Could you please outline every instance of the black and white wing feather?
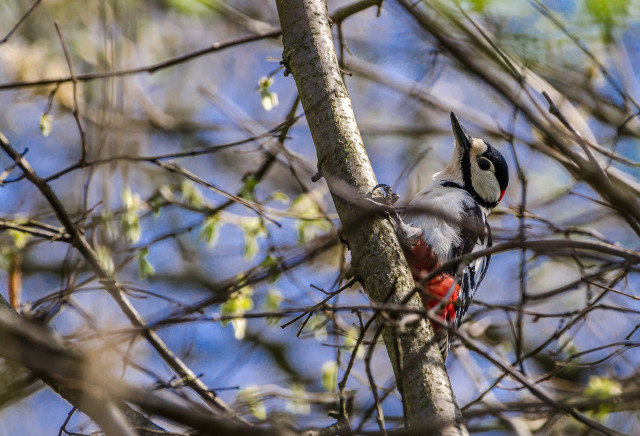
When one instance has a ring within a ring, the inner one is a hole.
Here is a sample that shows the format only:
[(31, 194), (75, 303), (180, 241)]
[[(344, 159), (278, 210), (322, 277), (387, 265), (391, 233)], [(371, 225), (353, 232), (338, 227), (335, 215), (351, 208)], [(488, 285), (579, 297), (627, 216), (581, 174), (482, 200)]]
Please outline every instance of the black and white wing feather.
[[(452, 258), (459, 257), (471, 253), (482, 250), (492, 245), (491, 232), (484, 210), (474, 201), (470, 200), (469, 202), (465, 202), (464, 214), (461, 224), (462, 243), (454, 249)], [(490, 256), (484, 256), (473, 261), (463, 270), (460, 285), (460, 290), (456, 307), (456, 315), (455, 319), (456, 327), (460, 326), (464, 317), (468, 310), (475, 293), (483, 279), (490, 263)]]

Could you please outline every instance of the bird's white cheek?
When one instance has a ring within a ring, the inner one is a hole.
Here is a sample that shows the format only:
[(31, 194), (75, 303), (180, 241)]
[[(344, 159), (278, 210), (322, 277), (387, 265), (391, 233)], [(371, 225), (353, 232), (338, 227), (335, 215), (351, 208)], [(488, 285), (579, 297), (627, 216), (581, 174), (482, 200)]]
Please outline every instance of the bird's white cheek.
[(501, 193), (499, 184), (494, 174), (490, 171), (480, 171), (472, 175), (472, 183), (477, 193), (485, 200), (491, 203), (498, 202), (500, 198)]

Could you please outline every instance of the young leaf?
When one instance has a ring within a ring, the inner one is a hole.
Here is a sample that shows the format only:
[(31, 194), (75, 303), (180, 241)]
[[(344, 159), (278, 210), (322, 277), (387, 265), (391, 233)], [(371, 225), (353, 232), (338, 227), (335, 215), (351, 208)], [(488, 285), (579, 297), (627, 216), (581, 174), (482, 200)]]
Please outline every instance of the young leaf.
[(14, 229), (10, 229), (6, 231), (13, 239), (14, 244), (17, 249), (20, 250), (24, 249), (31, 238), (31, 234), (27, 233)]
[(258, 184), (258, 180), (254, 175), (250, 175), (243, 179), (244, 183), (242, 187), (239, 191), (239, 196), (249, 201), (254, 201), (255, 198), (254, 195), (255, 188)]
[(141, 202), (140, 198), (138, 194), (133, 194), (130, 188), (128, 186), (122, 191), (121, 196), (124, 208), (125, 209), (121, 217), (121, 223), (122, 231), (125, 237), (130, 243), (134, 243), (138, 242), (141, 236), (141, 228), (138, 216), (138, 212)]
[(49, 136), (51, 132), (52, 128), (52, 122), (53, 118), (50, 114), (45, 114), (41, 117), (39, 126), (41, 131), (41, 134), (45, 137)]
[(336, 361), (326, 361), (323, 365), (321, 369), (321, 383), (323, 388), (327, 391), (332, 391), (336, 388), (338, 372), (338, 366)]
[(261, 219), (257, 217), (244, 217), (242, 220), (240, 225), (244, 236), (244, 257), (246, 261), (253, 259), (259, 252), (258, 238), (266, 236), (267, 231)]
[(290, 204), (290, 198), (284, 193), (280, 191), (274, 191), (271, 196), (271, 199), (278, 201), (286, 205)]
[(297, 214), (301, 217), (296, 223), (298, 234), (298, 239), (301, 244), (310, 240), (322, 233), (331, 229), (333, 223), (321, 218), (317, 218), (321, 215), (321, 211), (318, 205), (309, 194), (305, 193), (296, 198), (290, 207), (290, 211)]
[[(221, 305), (221, 316), (230, 315), (241, 315), (253, 309), (254, 305), (252, 297), (253, 293), (252, 287), (245, 286), (237, 291), (233, 292), (229, 298)], [(230, 321), (234, 330), (234, 337), (239, 340), (242, 340), (245, 336), (247, 324), (246, 319), (242, 318), (235, 318)], [(228, 325), (228, 320), (224, 320), (220, 323), (224, 326)]]
[(314, 314), (309, 320), (306, 326), (306, 331), (313, 332), (315, 337), (317, 341), (322, 341), (326, 339), (328, 335), (326, 327), (327, 322), (327, 318), (320, 315)]
[(148, 259), (149, 249), (146, 247), (141, 249), (136, 252), (136, 257), (138, 269), (138, 277), (142, 280), (146, 279), (146, 278), (155, 274), (155, 270), (153, 266)]
[[(344, 340), (344, 345), (351, 353), (355, 347), (357, 343), (357, 339), (359, 338), (359, 332), (355, 327), (351, 327), (351, 328), (347, 330)], [(364, 357), (365, 353), (365, 349), (366, 347), (362, 344), (360, 344), (356, 352), (356, 357), (360, 359)]]
[(105, 270), (110, 274), (114, 272), (115, 266), (112, 258), (111, 257), (110, 249), (106, 246), (102, 245), (98, 245), (96, 248), (96, 253), (99, 260)]
[(289, 397), (284, 408), (291, 413), (296, 414), (303, 414), (307, 415), (311, 412), (309, 403), (306, 396), (306, 392), (303, 386), (297, 383), (293, 383), (290, 388), (292, 394), (290, 398)]
[(206, 242), (211, 248), (217, 243), (219, 236), (220, 219), (219, 219), (218, 215), (212, 215), (205, 219), (203, 223), (198, 236), (199, 240)]
[[(620, 395), (622, 392), (622, 388), (617, 381), (605, 377), (597, 376), (590, 376), (587, 386), (584, 391), (586, 397), (598, 399), (604, 399)], [(607, 414), (611, 413), (613, 409), (611, 405), (601, 405), (595, 408), (595, 415), (601, 420), (605, 418)]]
[(184, 180), (181, 185), (181, 195), (184, 201), (188, 204), (193, 207), (198, 208), (202, 207), (204, 203), (201, 192), (195, 184), (188, 180)]
[(280, 278), (281, 272), (279, 265), (279, 259), (271, 254), (269, 254), (263, 261), (260, 265), (263, 268), (269, 270), (270, 273), (269, 280), (270, 283), (274, 283)]
[(257, 387), (250, 385), (244, 389), (239, 392), (237, 396), (237, 401), (246, 404), (253, 415), (258, 419), (262, 421), (267, 420), (267, 411), (265, 406), (260, 396), (261, 395)]
[[(276, 312), (280, 306), (280, 304), (284, 299), (284, 298), (278, 289), (268, 289), (263, 305), (263, 309), (268, 312)], [(264, 320), (270, 325), (272, 326), (278, 324), (280, 318), (276, 317), (268, 317)]]

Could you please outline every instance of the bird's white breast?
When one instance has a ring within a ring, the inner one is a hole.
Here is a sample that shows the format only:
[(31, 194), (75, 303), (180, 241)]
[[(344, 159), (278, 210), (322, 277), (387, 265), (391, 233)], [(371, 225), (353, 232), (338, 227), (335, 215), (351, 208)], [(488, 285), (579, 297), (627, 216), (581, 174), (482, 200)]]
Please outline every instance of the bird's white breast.
[(441, 181), (434, 181), (413, 198), (407, 207), (404, 217), (404, 221), (411, 226), (420, 227), (424, 233), (425, 240), (437, 256), (440, 263), (448, 261), (452, 258), (452, 247), (459, 246), (461, 242), (461, 237), (460, 233), (465, 201), (469, 202), (469, 196), (464, 190), (441, 186)]

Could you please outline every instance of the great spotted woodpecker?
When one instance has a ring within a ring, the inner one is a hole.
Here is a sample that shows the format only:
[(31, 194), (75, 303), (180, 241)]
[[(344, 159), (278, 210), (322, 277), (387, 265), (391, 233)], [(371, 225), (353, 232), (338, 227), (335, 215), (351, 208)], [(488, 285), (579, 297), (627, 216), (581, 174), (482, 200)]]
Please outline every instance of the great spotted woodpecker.
[[(396, 231), (416, 283), (420, 288), (420, 295), (426, 310), (430, 310), (437, 306), (437, 313), (452, 327), (456, 328), (460, 326), (473, 297), (489, 266), (490, 256), (482, 257), (463, 267), (461, 271), (455, 266), (444, 271), (421, 287), (421, 281), (432, 271), (444, 263), (469, 253), (489, 247), (492, 243), (490, 228), (486, 217), (503, 197), (508, 183), (508, 166), (502, 154), (484, 140), (468, 136), (455, 114), (450, 113), (455, 145), (451, 158), (445, 168), (433, 176), (433, 182), (412, 198), (402, 216), (396, 215)], [(449, 349), (448, 332), (434, 323), (434, 328), (440, 349), (445, 360)]]

